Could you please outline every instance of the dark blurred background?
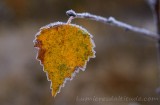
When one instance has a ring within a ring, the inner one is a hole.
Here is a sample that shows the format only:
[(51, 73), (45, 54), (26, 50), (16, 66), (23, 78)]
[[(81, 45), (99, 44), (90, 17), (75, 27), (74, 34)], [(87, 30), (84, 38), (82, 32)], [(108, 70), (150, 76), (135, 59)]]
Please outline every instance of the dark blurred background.
[[(90, 20), (82, 19), (76, 19), (71, 22), (82, 26), (88, 30), (93, 35), (96, 46), (96, 58), (89, 61), (85, 72), (80, 71), (72, 81), (68, 81), (65, 87), (61, 89), (61, 91), (55, 98), (51, 96), (50, 83), (47, 79), (42, 67), (36, 59), (36, 50), (33, 46), (33, 40), (40, 27), (41, 27), (52, 22), (61, 21), (66, 22), (68, 18), (65, 12), (71, 8), (77, 12), (88, 12), (106, 17), (112, 16), (119, 20), (136, 26), (143, 27), (151, 31), (155, 32), (156, 28), (150, 8), (146, 0), (0, 0), (0, 105), (160, 105), (160, 96), (156, 93), (156, 89), (159, 85), (158, 72), (158, 61), (157, 57), (156, 41), (137, 33), (131, 32), (127, 32), (122, 29)], [(89, 101), (79, 100), (83, 99), (96, 97), (100, 98), (104, 97), (107, 99), (113, 97), (120, 97), (118, 96), (131, 98), (138, 97), (146, 98), (146, 97), (159, 99), (146, 101), (129, 100), (117, 101), (119, 100), (106, 101), (95, 101), (87, 100)]]

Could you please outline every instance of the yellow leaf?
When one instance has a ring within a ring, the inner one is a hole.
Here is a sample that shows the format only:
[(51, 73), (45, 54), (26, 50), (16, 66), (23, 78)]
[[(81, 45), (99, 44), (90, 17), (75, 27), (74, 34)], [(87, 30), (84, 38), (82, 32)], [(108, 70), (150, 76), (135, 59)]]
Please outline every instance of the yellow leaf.
[(52, 81), (51, 82), (52, 96), (56, 96), (57, 93), (60, 92), (60, 88), (65, 85), (66, 80), (71, 79), (79, 69), (84, 70), (86, 65), (86, 62), (90, 59), (88, 58), (92, 58), (96, 55), (93, 49), (94, 48), (94, 44), (92, 40), (92, 36), (84, 29), (79, 26), (76, 25), (63, 23), (57, 22), (58, 23), (53, 23), (41, 28), (39, 32), (38, 32), (34, 41), (35, 47), (39, 49), (38, 50), (37, 59), (40, 60), (44, 70), (47, 74), (48, 80)]

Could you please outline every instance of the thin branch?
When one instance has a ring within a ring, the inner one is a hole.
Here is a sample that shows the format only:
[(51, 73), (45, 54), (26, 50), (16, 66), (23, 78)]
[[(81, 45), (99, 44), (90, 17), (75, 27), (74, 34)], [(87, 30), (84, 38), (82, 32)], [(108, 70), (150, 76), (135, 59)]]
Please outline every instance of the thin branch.
[(140, 33), (143, 35), (148, 36), (154, 39), (158, 40), (159, 38), (158, 34), (150, 31), (146, 29), (133, 26), (117, 20), (115, 18), (111, 17), (107, 18), (95, 15), (88, 13), (76, 13), (76, 12), (72, 10), (69, 10), (65, 13), (69, 16), (71, 16), (75, 18), (85, 18), (101, 22), (107, 24), (119, 27), (124, 29), (127, 30), (135, 32)]
[[(160, 15), (159, 4), (159, 0), (148, 0), (150, 7), (151, 7), (154, 18), (156, 24), (157, 32), (159, 35), (160, 37)], [(158, 55), (158, 63), (160, 63), (160, 38), (157, 43)], [(158, 87), (156, 91), (157, 91), (158, 94), (160, 94), (160, 87)], [(159, 70), (159, 74), (158, 77), (159, 75), (158, 79), (160, 80), (160, 72)], [(158, 69), (160, 70), (160, 65), (158, 65)], [(159, 84), (160, 86), (160, 83)]]
[(160, 4), (160, 1), (158, 0), (156, 0), (155, 7), (154, 8), (156, 16), (155, 15), (156, 19), (157, 31), (157, 32), (159, 35), (160, 37), (160, 6), (159, 8)]
[[(155, 0), (156, 2), (154, 7), (155, 13), (155, 19), (157, 28), (157, 32), (159, 35), (160, 38), (160, 4), (159, 5), (160, 1), (159, 0)], [(157, 63), (160, 63), (160, 39), (158, 41), (158, 60), (159, 62)], [(159, 81), (160, 79), (160, 64), (159, 66)], [(160, 87), (158, 88), (159, 92), (158, 90), (157, 92), (159, 95), (160, 93)], [(160, 85), (160, 83), (158, 84)]]
[(151, 8), (154, 18), (157, 28), (157, 33), (160, 34), (160, 16), (159, 3), (160, 3), (159, 0), (148, 0), (148, 2)]

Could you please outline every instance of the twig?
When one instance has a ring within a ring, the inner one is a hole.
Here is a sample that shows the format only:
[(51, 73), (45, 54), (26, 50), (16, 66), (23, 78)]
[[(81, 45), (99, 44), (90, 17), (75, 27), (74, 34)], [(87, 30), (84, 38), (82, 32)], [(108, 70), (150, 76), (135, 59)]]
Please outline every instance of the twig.
[(160, 1), (158, 0), (156, 0), (155, 8), (156, 18), (157, 29), (157, 33), (158, 33), (160, 37), (160, 6), (159, 8), (160, 4), (159, 5)]
[[(159, 4), (160, 3), (159, 0), (155, 0), (154, 10), (155, 12), (155, 19), (157, 28), (157, 32), (159, 35), (160, 37), (160, 17)], [(158, 41), (158, 60), (159, 62), (157, 63), (160, 63), (160, 38)], [(160, 87), (157, 89), (157, 93), (160, 94)], [(160, 78), (160, 70), (159, 72), (159, 80)], [(160, 69), (160, 64), (159, 66), (159, 71)], [(160, 83), (159, 84), (160, 86)]]
[[(148, 0), (149, 3), (152, 10), (152, 11), (154, 18), (156, 24), (157, 32), (159, 35), (160, 37), (160, 17), (159, 4), (159, 0)], [(157, 44), (158, 54), (158, 63), (160, 63), (160, 39), (159, 39)], [(157, 93), (160, 94), (160, 87), (158, 88), (157, 89)], [(159, 81), (160, 79), (160, 72), (159, 70), (159, 76), (158, 74), (159, 77)], [(158, 69), (160, 70), (160, 65), (158, 65)], [(160, 83), (159, 84), (160, 86)]]
[(126, 30), (132, 31), (134, 32), (141, 33), (143, 35), (148, 36), (154, 39), (158, 40), (159, 38), (158, 34), (150, 31), (146, 29), (133, 26), (117, 20), (115, 18), (111, 17), (107, 18), (95, 15), (88, 13), (76, 13), (76, 12), (72, 10), (69, 10), (65, 13), (69, 16), (71, 16), (75, 18), (85, 18), (101, 22), (107, 24), (108, 24), (122, 28)]

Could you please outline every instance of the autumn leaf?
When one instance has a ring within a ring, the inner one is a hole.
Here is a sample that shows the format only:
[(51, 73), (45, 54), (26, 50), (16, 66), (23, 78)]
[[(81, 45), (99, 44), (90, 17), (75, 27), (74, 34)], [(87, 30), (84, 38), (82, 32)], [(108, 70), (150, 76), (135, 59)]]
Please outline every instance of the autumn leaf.
[(38, 48), (38, 50), (37, 59), (40, 60), (42, 66), (47, 75), (49, 81), (51, 81), (52, 96), (56, 96), (56, 94), (60, 92), (61, 87), (63, 87), (66, 81), (67, 80), (71, 80), (75, 74), (75, 73), (79, 71), (79, 69), (84, 70), (87, 62), (89, 59), (95, 57), (95, 53), (93, 49), (95, 47), (93, 42), (92, 37), (86, 30), (81, 27), (77, 25), (69, 24), (58, 22), (56, 23), (52, 23), (46, 26), (42, 27), (38, 33), (37, 34), (34, 41), (34, 47)]

